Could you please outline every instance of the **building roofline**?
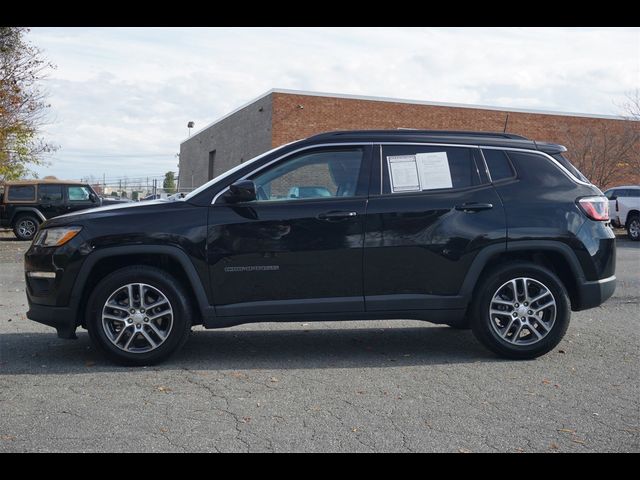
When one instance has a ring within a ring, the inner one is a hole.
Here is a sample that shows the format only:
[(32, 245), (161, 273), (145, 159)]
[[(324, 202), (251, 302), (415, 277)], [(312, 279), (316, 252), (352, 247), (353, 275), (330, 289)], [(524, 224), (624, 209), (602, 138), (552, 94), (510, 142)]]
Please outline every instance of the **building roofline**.
[(276, 91), (275, 89), (270, 89), (270, 90), (260, 95), (245, 103), (228, 113), (208, 124), (195, 132), (185, 139), (180, 142), (180, 146), (187, 141), (201, 133), (205, 130), (227, 118), (247, 107), (256, 102), (268, 96)]
[(519, 113), (527, 113), (542, 114), (560, 116), (574, 116), (592, 118), (598, 118), (618, 120), (625, 120), (624, 116), (597, 114), (592, 114), (576, 112), (565, 112), (559, 111), (517, 108), (495, 106), (445, 102), (437, 102), (411, 99), (384, 97), (355, 95), (349, 94), (341, 94), (325, 92), (317, 92), (287, 89), (282, 89), (274, 88), (267, 93), (278, 93), (295, 95), (329, 97), (359, 100), (384, 102), (393, 103), (403, 103), (419, 105), (436, 106), (501, 111)]
[(459, 108), (533, 114), (590, 118), (614, 120), (629, 120), (623, 116), (559, 111), (515, 108), (495, 106), (445, 102), (438, 102), (410, 99), (385, 97), (344, 94), (287, 89), (273, 88), (271, 89), (212, 122), (197, 131), (189, 137), (180, 142), (181, 144), (194, 137), (214, 125), (252, 104), (274, 93), (291, 95), (325, 97), (356, 100), (382, 102), (391, 103), (398, 103), (442, 107)]

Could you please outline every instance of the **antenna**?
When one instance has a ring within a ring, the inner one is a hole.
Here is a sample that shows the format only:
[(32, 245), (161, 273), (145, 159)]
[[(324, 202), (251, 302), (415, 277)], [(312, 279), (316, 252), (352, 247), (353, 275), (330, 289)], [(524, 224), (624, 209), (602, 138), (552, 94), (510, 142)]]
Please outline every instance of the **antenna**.
[(507, 113), (505, 122), (504, 127), (503, 133), (506, 133), (507, 129), (507, 126), (509, 117), (509, 113)]

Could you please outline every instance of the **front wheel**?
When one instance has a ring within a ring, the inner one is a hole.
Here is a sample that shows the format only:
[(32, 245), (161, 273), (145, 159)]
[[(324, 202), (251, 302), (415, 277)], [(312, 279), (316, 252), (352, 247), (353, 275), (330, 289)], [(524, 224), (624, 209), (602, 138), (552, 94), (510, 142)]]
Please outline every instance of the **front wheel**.
[(630, 218), (627, 224), (627, 230), (628, 236), (632, 241), (636, 241), (640, 240), (640, 216), (636, 215)]
[(192, 310), (189, 299), (178, 281), (165, 271), (150, 266), (132, 266), (115, 271), (103, 279), (94, 289), (89, 299), (87, 310), (87, 328), (92, 342), (112, 360), (118, 363), (128, 365), (148, 365), (157, 363), (165, 359), (180, 348), (187, 340), (191, 327)]
[(482, 279), (472, 306), (472, 329), (478, 340), (491, 350), (501, 356), (513, 359), (531, 359), (549, 352), (560, 342), (567, 330), (570, 319), (570, 302), (565, 287), (555, 274), (544, 267), (531, 263), (520, 262), (503, 265), (494, 270)]

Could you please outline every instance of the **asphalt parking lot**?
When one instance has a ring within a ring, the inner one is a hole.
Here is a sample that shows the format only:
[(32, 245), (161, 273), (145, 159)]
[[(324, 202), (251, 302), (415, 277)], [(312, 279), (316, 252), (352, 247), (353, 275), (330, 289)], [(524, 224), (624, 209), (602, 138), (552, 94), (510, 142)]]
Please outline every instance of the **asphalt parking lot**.
[(498, 359), (484, 349), (469, 332), (415, 321), (267, 324), (248, 325), (221, 330), (196, 329), (184, 349), (161, 366), (125, 369), (106, 362), (91, 345), (85, 331), (79, 329), (79, 340), (59, 340), (54, 330), (27, 320), (21, 257), (29, 243), (15, 241), (10, 233), (0, 233), (0, 452), (130, 451), (134, 452), (351, 451), (502, 452), (640, 452), (640, 244), (618, 238), (617, 292), (604, 306), (574, 314), (566, 337), (556, 349), (538, 360), (517, 362)]

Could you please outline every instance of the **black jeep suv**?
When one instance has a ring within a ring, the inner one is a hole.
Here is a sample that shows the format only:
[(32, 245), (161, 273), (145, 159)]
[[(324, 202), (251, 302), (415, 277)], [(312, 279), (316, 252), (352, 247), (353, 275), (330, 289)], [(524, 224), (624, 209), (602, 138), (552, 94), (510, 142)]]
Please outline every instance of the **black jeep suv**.
[(31, 240), (37, 232), (39, 225), (47, 219), (60, 215), (101, 205), (100, 200), (90, 185), (78, 182), (61, 180), (21, 180), (6, 182), (3, 186), (3, 191), (0, 195), (0, 228), (12, 228), (17, 239), (24, 240)]
[(615, 287), (615, 239), (608, 222), (608, 199), (563, 157), (564, 147), (508, 134), (401, 130), (397, 131), (358, 131), (325, 133), (271, 150), (221, 175), (179, 200), (106, 207), (63, 216), (45, 222), (25, 257), (29, 318), (55, 327), (62, 338), (74, 338), (77, 326), (86, 327), (94, 343), (116, 362), (147, 365), (165, 358), (184, 344), (193, 324), (215, 329), (250, 322), (416, 318), (459, 328), (471, 327), (479, 340), (499, 355), (516, 359), (537, 357), (555, 348), (567, 330), (571, 311), (597, 307), (613, 294)]

